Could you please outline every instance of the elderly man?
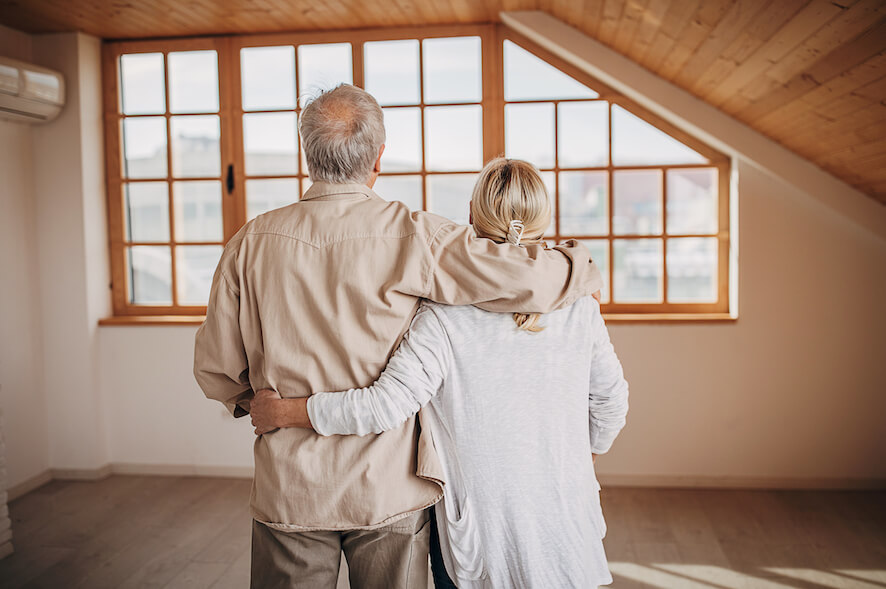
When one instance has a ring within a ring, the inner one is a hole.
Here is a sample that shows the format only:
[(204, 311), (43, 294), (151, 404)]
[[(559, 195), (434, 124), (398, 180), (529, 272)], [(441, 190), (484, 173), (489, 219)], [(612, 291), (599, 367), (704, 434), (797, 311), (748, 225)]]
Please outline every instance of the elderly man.
[[(601, 279), (585, 248), (572, 244), (549, 250), (539, 246), (518, 247), (476, 238), (470, 228), (424, 212), (411, 213), (402, 203), (384, 201), (371, 190), (379, 172), (385, 137), (382, 109), (368, 93), (344, 84), (317, 97), (302, 112), (299, 128), (312, 185), (300, 202), (267, 213), (246, 224), (226, 245), (214, 278), (206, 318), (196, 337), (195, 376), (207, 397), (223, 402), (237, 417), (247, 414), (255, 390), (298, 391), (339, 390), (368, 385), (378, 377), (412, 319), (421, 297), (452, 305), (474, 304), (495, 312), (549, 312), (600, 289)], [(300, 428), (281, 429), (258, 437), (255, 443), (255, 476), (251, 501), (253, 519), (252, 587), (334, 588), (343, 551), (348, 562), (352, 588), (423, 587), (426, 582), (430, 507), (442, 497), (441, 469), (434, 450), (414, 418), (395, 430), (378, 435), (324, 437)]]

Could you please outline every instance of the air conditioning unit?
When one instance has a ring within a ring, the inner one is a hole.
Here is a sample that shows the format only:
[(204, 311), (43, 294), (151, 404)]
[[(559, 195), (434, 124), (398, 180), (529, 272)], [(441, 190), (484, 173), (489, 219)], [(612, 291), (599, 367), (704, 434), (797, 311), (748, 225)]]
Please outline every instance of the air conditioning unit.
[(0, 118), (24, 122), (38, 123), (49, 121), (57, 117), (64, 103), (65, 89), (63, 76), (59, 73), (49, 69), (0, 56)]

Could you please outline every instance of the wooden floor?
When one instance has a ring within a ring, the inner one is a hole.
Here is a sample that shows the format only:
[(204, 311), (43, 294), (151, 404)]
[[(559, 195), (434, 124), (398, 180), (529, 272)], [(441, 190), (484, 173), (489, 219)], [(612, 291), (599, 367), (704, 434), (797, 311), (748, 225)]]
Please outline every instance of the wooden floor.
[[(616, 588), (701, 589), (777, 589), (886, 588), (886, 492), (701, 491), (612, 488), (603, 492), (604, 509), (609, 526), (606, 546)], [(250, 481), (204, 478), (115, 476), (99, 482), (53, 482), (10, 504), (16, 553), (0, 562), (0, 587), (103, 588), (149, 587), (248, 588), (250, 518), (247, 509)]]

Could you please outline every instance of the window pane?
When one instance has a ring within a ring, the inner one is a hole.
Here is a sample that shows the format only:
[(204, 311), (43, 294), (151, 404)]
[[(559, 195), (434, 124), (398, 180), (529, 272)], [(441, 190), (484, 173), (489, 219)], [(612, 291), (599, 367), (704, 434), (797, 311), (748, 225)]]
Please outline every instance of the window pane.
[(477, 178), (475, 174), (449, 174), (445, 175), (427, 175), (428, 203), (428, 210), (436, 214), (446, 217), (459, 224), (468, 224), (469, 210), (472, 191)]
[(546, 62), (506, 39), (504, 43), (504, 70), (505, 100), (533, 100), (583, 98), (597, 98), (598, 94)]
[(124, 118), (123, 123), (123, 138), (125, 158), (125, 170), (127, 178), (167, 178), (167, 142), (166, 119), (162, 117), (146, 117), (144, 118)]
[(555, 196), (556, 192), (555, 179), (555, 173), (551, 171), (539, 173), (547, 190), (548, 196), (551, 201), (551, 222), (548, 229), (545, 233), (544, 237), (554, 237), (556, 234), (556, 217), (558, 213), (557, 208), (557, 202)]
[(544, 103), (542, 104), (510, 104), (505, 106), (506, 156), (525, 160), (540, 168), (554, 168), (554, 103)]
[(130, 300), (131, 304), (152, 305), (168, 305), (172, 303), (171, 288), (171, 261), (170, 246), (133, 246), (128, 249), (128, 272), (130, 284)]
[(608, 173), (600, 171), (588, 172), (560, 172), (559, 177), (560, 203), (560, 232), (562, 236), (577, 235), (607, 235), (609, 230), (608, 203)]
[(386, 172), (411, 171), (421, 171), (422, 146), (421, 139), (421, 108), (386, 108), (384, 112), (385, 129), (387, 138), (381, 164), (381, 171)]
[(298, 169), (297, 151), (298, 147), (296, 114), (291, 111), (281, 113), (265, 113), (245, 114), (243, 119), (244, 135), (245, 166), (247, 175), (297, 175)]
[(149, 53), (124, 55), (120, 56), (122, 112), (126, 114), (163, 114), (165, 110), (164, 65), (162, 53)]
[(422, 177), (417, 175), (415, 176), (379, 176), (373, 188), (374, 191), (381, 197), (387, 200), (392, 201), (396, 200), (404, 203), (412, 210), (422, 210)]
[(435, 171), (478, 170), (482, 167), (482, 111), (480, 106), (449, 106), (447, 107), (430, 107), (425, 110), (425, 129), (426, 169)]
[(192, 51), (190, 52), (175, 52), (169, 53), (170, 113), (215, 112), (219, 110), (217, 56), (215, 51)]
[(481, 42), (479, 37), (460, 37), (453, 38), (425, 39), (423, 46), (424, 103), (429, 104), (473, 102), (480, 102), (482, 98), (481, 67)]
[(419, 42), (415, 40), (394, 41), (369, 42), (364, 44), (364, 62), (366, 89), (382, 105), (420, 104), (419, 69)]
[(595, 102), (559, 103), (558, 108), (558, 164), (560, 168), (605, 166), (608, 162), (609, 139), (608, 134), (608, 103), (600, 101)]
[(669, 234), (709, 234), (718, 232), (718, 169), (673, 169), (667, 171), (667, 229)]
[(352, 51), (350, 43), (303, 45), (298, 47), (299, 89), (300, 103), (303, 107), (309, 98), (313, 97), (321, 91), (330, 89), (342, 83), (352, 83), (353, 78), (352, 61)]
[(299, 200), (299, 183), (297, 178), (287, 179), (246, 180), (247, 216), (249, 220), (268, 211), (290, 205)]
[(241, 65), (242, 110), (295, 109), (295, 49), (291, 46), (243, 48), (240, 53)]
[(634, 240), (618, 239), (613, 242), (614, 253), (614, 300), (618, 303), (662, 303), (662, 294), (663, 248), (661, 239), (640, 239)]
[(718, 299), (718, 255), (716, 238), (680, 238), (667, 240), (668, 302), (715, 303)]
[(651, 165), (708, 163), (706, 158), (662, 131), (617, 105), (612, 105), (613, 165)]
[(587, 246), (591, 253), (591, 258), (595, 263), (599, 269), (603, 279), (603, 287), (601, 290), (601, 297), (602, 303), (608, 303), (610, 295), (609, 292), (609, 244), (608, 240), (583, 240), (582, 243)]
[(197, 182), (173, 182), (173, 193), (175, 217), (175, 233), (176, 241), (222, 241), (223, 237), (222, 212), (222, 200), (221, 181), (199, 181)]
[(208, 301), (212, 279), (223, 250), (222, 246), (178, 246), (176, 249), (177, 297), (179, 305), (206, 305)]
[(633, 170), (629, 171), (615, 171), (613, 179), (614, 201), (613, 232), (617, 234), (630, 234), (643, 235), (660, 234), (662, 230), (662, 172), (658, 170)]
[(171, 131), (173, 144), (172, 155), (173, 177), (216, 177), (221, 175), (219, 139), (219, 116), (188, 116), (171, 118)]
[(169, 241), (169, 235), (168, 186), (166, 182), (140, 182), (138, 183), (127, 183), (125, 187), (125, 240), (139, 242), (162, 242)]

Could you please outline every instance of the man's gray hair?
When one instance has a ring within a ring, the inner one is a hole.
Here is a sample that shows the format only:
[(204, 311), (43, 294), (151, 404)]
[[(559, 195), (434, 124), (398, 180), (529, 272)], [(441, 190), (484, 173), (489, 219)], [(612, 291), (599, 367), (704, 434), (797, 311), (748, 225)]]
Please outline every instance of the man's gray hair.
[(367, 92), (350, 84), (341, 84), (335, 88), (321, 93), (309, 102), (302, 112), (299, 125), (302, 143), (310, 177), (313, 182), (346, 183), (365, 183), (370, 177), (380, 148), (386, 140), (383, 113), (377, 101)]

